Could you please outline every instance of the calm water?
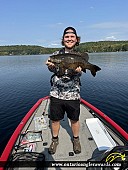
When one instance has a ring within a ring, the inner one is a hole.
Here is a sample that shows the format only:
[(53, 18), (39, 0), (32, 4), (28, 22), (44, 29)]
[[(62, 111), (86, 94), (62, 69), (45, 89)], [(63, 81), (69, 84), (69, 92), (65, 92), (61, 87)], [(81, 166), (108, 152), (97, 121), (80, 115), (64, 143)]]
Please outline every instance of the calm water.
[[(49, 80), (51, 75), (46, 66), (45, 67), (45, 62), (49, 55), (41, 55), (39, 56), (0, 56), (0, 153), (1, 153), (11, 135), (21, 120), (37, 100), (49, 94), (50, 84)], [(85, 74), (84, 72), (81, 79), (82, 86), (81, 87), (81, 97), (83, 98), (98, 108), (113, 119), (116, 122), (124, 129), (128, 132), (128, 63), (128, 52), (118, 52), (114, 53), (97, 53), (89, 54), (90, 58), (90, 62), (96, 64), (102, 68), (95, 78), (91, 75), (89, 71)]]

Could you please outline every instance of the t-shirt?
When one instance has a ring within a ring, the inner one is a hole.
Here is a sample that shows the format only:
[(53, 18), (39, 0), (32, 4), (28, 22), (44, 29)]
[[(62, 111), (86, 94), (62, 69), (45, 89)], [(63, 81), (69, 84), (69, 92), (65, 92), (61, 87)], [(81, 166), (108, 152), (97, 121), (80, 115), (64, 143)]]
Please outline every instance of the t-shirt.
[[(59, 99), (66, 100), (76, 100), (80, 99), (80, 77), (82, 73), (80, 73), (76, 72), (76, 74), (72, 76), (68, 76), (67, 72), (65, 70), (65, 75), (61, 76), (63, 77), (59, 77), (55, 74), (56, 75), (52, 76), (52, 79), (51, 80), (52, 84), (50, 92), (50, 96), (52, 96)], [(49, 69), (50, 71), (55, 72), (55, 69)], [(59, 54), (59, 51), (56, 52), (52, 54)]]

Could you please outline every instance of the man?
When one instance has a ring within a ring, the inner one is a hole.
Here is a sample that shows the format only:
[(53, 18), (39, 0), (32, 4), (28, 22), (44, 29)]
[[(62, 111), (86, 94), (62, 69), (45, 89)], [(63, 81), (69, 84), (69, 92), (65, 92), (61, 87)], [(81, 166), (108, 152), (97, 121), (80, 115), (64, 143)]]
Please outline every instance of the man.
[[(71, 123), (71, 127), (73, 135), (73, 149), (76, 155), (77, 154), (81, 153), (81, 147), (79, 137), (79, 131), (80, 125), (79, 121), (80, 107), (80, 77), (82, 73), (82, 71), (81, 67), (77, 67), (75, 71), (76, 73), (75, 75), (71, 77), (67, 75), (66, 71), (65, 70), (65, 75), (61, 77), (57, 77), (56, 73), (52, 78), (52, 85), (50, 93), (50, 115), (52, 131), (52, 142), (49, 148), (49, 152), (50, 154), (54, 154), (56, 152), (57, 146), (59, 142), (59, 136), (58, 138), (60, 126), (60, 122), (64, 117), (65, 112), (67, 113), (67, 117), (70, 119)], [(64, 31), (62, 39), (62, 45), (65, 47), (59, 51), (58, 51), (53, 54), (66, 53), (70, 53), (74, 51), (75, 51), (75, 46), (79, 45), (80, 39), (81, 38), (77, 36), (76, 30), (72, 27), (67, 27)], [(47, 65), (49, 70), (55, 73), (56, 71), (55, 65), (47, 60), (46, 65)], [(65, 82), (65, 77), (67, 78)]]

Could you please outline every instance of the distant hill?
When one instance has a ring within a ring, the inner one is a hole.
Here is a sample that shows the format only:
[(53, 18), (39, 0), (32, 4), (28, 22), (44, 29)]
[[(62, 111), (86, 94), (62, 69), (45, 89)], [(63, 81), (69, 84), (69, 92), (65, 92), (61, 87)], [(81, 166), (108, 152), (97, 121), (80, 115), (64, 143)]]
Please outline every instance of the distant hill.
[[(81, 44), (77, 47), (77, 51), (78, 50), (82, 52), (87, 52), (91, 53), (96, 52), (109, 52), (124, 51), (128, 51), (128, 41), (99, 41), (97, 42), (91, 42), (79, 43)], [(0, 53), (1, 57), (3, 55), (35, 55), (46, 54), (50, 54), (57, 50), (61, 49), (59, 48), (48, 48), (40, 46), (32, 45), (12, 45), (8, 46), (0, 46)]]
[(93, 53), (94, 52), (109, 52), (124, 51), (128, 51), (128, 41), (100, 41), (96, 42), (91, 42), (81, 43), (80, 46), (79, 46), (76, 48), (82, 52), (84, 52), (84, 51)]
[(31, 45), (12, 45), (10, 46), (0, 46), (0, 55), (36, 55), (43, 54), (47, 54), (54, 53), (52, 52), (59, 49), (57, 48), (46, 48), (41, 46)]

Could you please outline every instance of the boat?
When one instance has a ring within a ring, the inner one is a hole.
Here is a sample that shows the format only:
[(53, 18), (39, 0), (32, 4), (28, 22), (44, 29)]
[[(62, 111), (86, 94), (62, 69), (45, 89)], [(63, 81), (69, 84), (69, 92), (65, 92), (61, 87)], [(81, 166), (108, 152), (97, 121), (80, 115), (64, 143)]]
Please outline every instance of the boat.
[(21, 121), (8, 142), (0, 158), (0, 170), (19, 169), (50, 169), (54, 169), (65, 170), (70, 168), (70, 170), (79, 169), (90, 169), (88, 170), (101, 169), (110, 170), (114, 168), (117, 170), (123, 167), (127, 168), (128, 154), (128, 133), (126, 132), (108, 116), (91, 104), (81, 98), (80, 101), (80, 139), (82, 151), (80, 154), (76, 154), (73, 152), (72, 139), (72, 134), (70, 126), (70, 122), (65, 114), (64, 120), (61, 120), (61, 125), (59, 135), (59, 144), (56, 153), (53, 155), (51, 155), (47, 152), (51, 142), (51, 130), (49, 110), (50, 99), (49, 95), (38, 100)]

